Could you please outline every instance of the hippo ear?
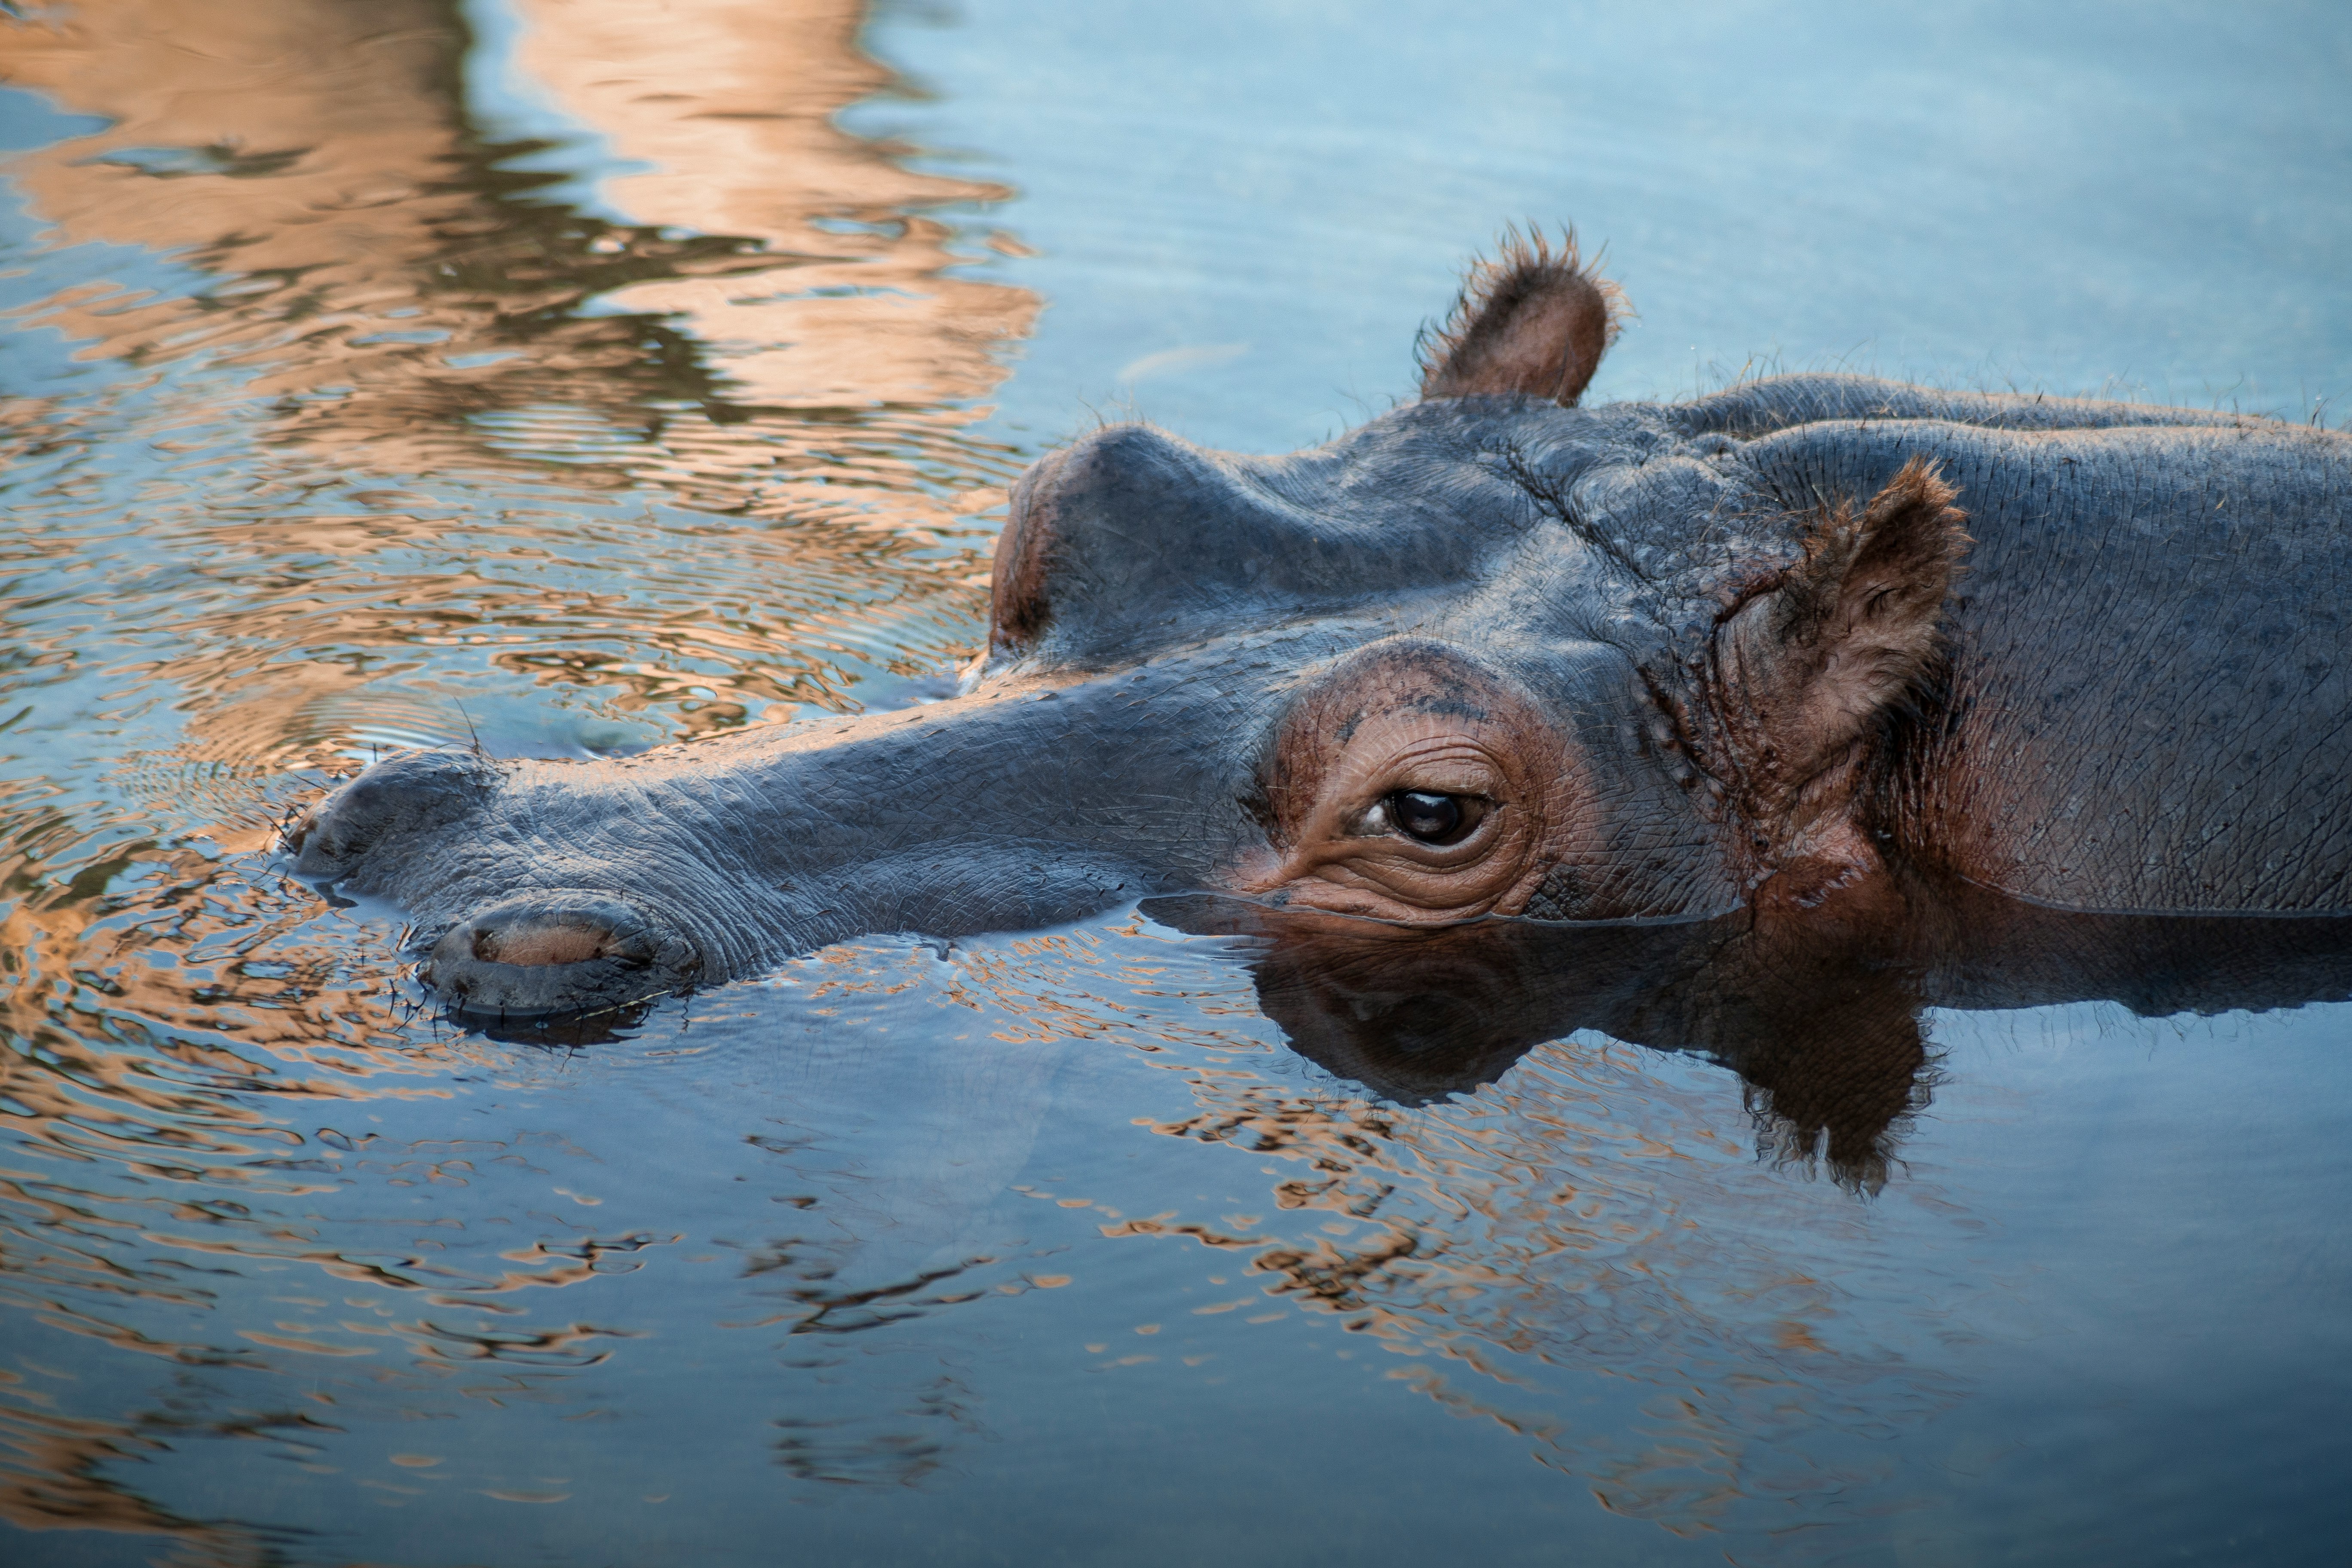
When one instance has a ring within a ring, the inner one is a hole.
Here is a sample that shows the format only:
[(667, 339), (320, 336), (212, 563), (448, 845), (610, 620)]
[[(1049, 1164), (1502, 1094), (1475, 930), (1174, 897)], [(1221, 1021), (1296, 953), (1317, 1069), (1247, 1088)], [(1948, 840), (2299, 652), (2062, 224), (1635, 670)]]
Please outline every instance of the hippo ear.
[(1415, 349), (1423, 369), (1423, 398), (1482, 395), (1524, 395), (1573, 405), (1586, 387), (1627, 310), (1622, 291), (1581, 261), (1572, 230), (1563, 237), (1557, 250), (1539, 230), (1507, 236), (1497, 258), (1475, 264), (1444, 325), (1424, 331)]
[(1850, 502), (1822, 510), (1803, 539), (1803, 555), (1769, 591), (1750, 598), (1718, 628), (1717, 645), (1717, 704), (1753, 804), (1770, 812), (1811, 816), (1801, 805), (1830, 805), (1814, 783), (1854, 758), (1884, 721), (1916, 701), (1942, 659), (1942, 608), (1969, 542), (1954, 489), (1939, 479), (1933, 463), (1914, 458), (1857, 517)]

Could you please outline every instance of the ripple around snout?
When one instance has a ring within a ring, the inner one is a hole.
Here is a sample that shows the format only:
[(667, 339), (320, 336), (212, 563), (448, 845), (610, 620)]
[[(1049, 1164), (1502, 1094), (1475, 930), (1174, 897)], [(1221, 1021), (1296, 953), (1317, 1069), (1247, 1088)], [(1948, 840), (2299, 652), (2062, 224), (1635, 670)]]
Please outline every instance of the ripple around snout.
[(461, 921), (436, 939), (419, 969), (419, 976), (463, 1023), (500, 1022), (520, 1018), (580, 1022), (636, 1007), (691, 987), (703, 973), (704, 961), (696, 945), (667, 922), (627, 902), (592, 895), (556, 892), (511, 899)]

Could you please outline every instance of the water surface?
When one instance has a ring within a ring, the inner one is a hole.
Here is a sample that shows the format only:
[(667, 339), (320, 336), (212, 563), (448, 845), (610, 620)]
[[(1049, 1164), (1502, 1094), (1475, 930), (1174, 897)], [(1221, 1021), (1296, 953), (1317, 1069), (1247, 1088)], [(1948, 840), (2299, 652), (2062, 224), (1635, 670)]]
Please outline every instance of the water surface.
[(1778, 1015), (1758, 1052), (1657, 1032), (1627, 997), (1689, 994), (1671, 939), (1446, 952), (1406, 973), (1164, 905), (954, 945), (882, 934), (659, 1009), (616, 1038), (572, 1047), (493, 1040), (436, 1021), (404, 973), (398, 910), (330, 905), (268, 852), (280, 814), (384, 748), (477, 743), (503, 754), (596, 756), (768, 721), (933, 699), (979, 645), (987, 552), (1010, 477), (1055, 439), (1129, 411), (1244, 450), (1311, 443), (1409, 393), (1412, 329), (1444, 307), (1460, 260), (1509, 219), (1574, 219), (1641, 308), (1594, 395), (1677, 395), (1766, 365), (2222, 405), (2336, 424), (2347, 374), (2352, 28), (2332, 7), (1762, 7), (887, 5), (870, 16), (841, 0), (90, 0), (0, 20), (0, 1556), (13, 1563), (2052, 1562), (2332, 1562), (2351, 1521), (2352, 1255), (2343, 970), (2264, 964), (2302, 938), (2200, 935), (2232, 962), (2063, 983), (2017, 970), (1937, 996), (1890, 992), (1893, 1053), (1840, 1084), (1873, 1105), (1860, 1153), (1798, 1107), (1830, 1024)]

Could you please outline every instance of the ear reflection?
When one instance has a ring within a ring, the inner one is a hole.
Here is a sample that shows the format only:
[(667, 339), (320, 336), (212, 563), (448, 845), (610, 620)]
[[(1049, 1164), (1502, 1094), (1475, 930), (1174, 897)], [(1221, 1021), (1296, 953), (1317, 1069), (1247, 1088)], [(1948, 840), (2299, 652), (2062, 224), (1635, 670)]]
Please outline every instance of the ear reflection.
[(1260, 945), (1251, 962), (1260, 1005), (1301, 1056), (1389, 1100), (1417, 1106), (1496, 1081), (1535, 1045), (1588, 1028), (1650, 1048), (1700, 1052), (1738, 1072), (1768, 1158), (1822, 1163), (1840, 1184), (1871, 1191), (1884, 1182), (1904, 1129), (1927, 1102), (1935, 1079), (1921, 1019), (1926, 1008), (2007, 1009), (2090, 1000), (2116, 1000), (2146, 1016), (2283, 1007), (2352, 995), (2352, 918), (2147, 917), (2060, 912), (1969, 889), (1916, 910), (1907, 925), (1872, 931), (1757, 923), (1746, 913), (1710, 921), (1624, 926), (1491, 921), (1433, 930), (1287, 911), (1214, 897), (1150, 900), (1146, 912), (1185, 931), (1247, 936)]

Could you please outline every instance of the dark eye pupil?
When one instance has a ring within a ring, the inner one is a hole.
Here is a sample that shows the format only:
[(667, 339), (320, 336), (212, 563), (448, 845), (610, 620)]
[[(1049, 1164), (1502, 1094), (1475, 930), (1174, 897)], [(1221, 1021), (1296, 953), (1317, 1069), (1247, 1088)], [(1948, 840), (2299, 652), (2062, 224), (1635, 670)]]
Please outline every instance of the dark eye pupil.
[(1449, 795), (1417, 792), (1399, 792), (1389, 798), (1391, 818), (1399, 830), (1409, 837), (1423, 842), (1443, 845), (1459, 837), (1472, 822), (1461, 798)]

